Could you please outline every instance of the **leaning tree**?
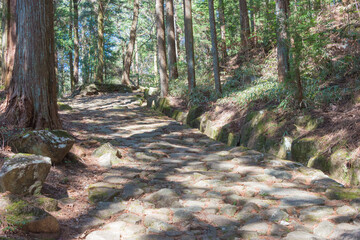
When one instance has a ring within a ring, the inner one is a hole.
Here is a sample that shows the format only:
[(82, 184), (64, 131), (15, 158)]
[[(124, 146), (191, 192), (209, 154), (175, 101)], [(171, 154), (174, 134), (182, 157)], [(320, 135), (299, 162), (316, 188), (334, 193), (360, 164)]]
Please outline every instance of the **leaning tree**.
[(15, 42), (7, 46), (15, 49), (14, 53), (5, 59), (13, 66), (6, 68), (11, 70), (11, 72), (3, 72), (9, 81), (9, 86), (7, 90), (7, 96), (5, 114), (6, 120), (10, 123), (20, 127), (39, 129), (49, 128), (54, 129), (61, 128), (61, 123), (58, 115), (55, 64), (54, 25), (54, 10), (53, 1), (45, 0), (10, 0), (5, 2), (10, 5), (7, 7), (10, 21), (14, 21), (15, 24), (8, 24), (6, 30), (15, 34)]

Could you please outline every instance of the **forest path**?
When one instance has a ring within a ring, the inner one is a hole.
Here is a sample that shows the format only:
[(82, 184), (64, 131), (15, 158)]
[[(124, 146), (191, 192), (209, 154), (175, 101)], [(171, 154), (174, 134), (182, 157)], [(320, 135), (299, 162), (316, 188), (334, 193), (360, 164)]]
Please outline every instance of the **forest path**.
[(120, 163), (105, 171), (100, 181), (88, 187), (95, 202), (94, 207), (79, 224), (82, 230), (82, 237), (88, 240), (149, 239), (328, 239), (360, 239), (360, 199), (351, 201), (329, 200), (324, 193), (330, 186), (339, 185), (318, 170), (307, 168), (293, 162), (281, 160), (255, 151), (229, 147), (211, 139), (197, 130), (186, 127), (146, 107), (140, 107), (134, 94), (110, 94), (96, 97), (72, 99), (67, 102), (77, 111), (72, 114), (71, 131), (79, 138), (84, 136), (103, 142), (109, 142), (123, 150), (124, 155)]

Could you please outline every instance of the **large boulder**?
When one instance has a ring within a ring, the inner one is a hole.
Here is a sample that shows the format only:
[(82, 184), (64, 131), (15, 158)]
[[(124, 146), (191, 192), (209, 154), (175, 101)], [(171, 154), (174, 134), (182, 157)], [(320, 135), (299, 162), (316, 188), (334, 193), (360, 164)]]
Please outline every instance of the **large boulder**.
[(75, 142), (75, 140), (70, 134), (65, 131), (61, 130), (37, 130), (33, 131), (26, 131), (13, 138), (9, 143), (9, 144), (14, 152), (34, 154), (43, 156), (50, 157), (52, 164), (56, 164), (61, 162), (72, 147)]
[(24, 231), (32, 233), (41, 233), (54, 234), (60, 232), (60, 225), (57, 219), (42, 209), (34, 206), (22, 199), (17, 196), (10, 193), (4, 193), (0, 195), (0, 216), (2, 216), (1, 221), (4, 221), (4, 224), (15, 229)]
[(25, 195), (26, 194), (39, 194), (41, 190), (43, 184), (50, 170), (51, 166), (51, 162), (50, 158), (41, 156), (26, 154), (17, 154), (12, 157), (6, 160), (5, 160), (4, 164), (0, 170), (0, 192), (8, 191), (15, 194)]

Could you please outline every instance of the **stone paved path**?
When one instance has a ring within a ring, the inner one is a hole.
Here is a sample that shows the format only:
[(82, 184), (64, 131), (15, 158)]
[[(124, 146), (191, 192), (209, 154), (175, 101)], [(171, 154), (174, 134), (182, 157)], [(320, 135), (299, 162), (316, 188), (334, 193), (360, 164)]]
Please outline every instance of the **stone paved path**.
[[(338, 184), (319, 171), (307, 168), (297, 163), (277, 159), (252, 150), (247, 150), (240, 147), (230, 148), (223, 144), (210, 139), (195, 129), (191, 129), (138, 104), (134, 94), (113, 94), (91, 99), (78, 99), (70, 103), (74, 108), (84, 113), (79, 126), (84, 118), (89, 123), (84, 130), (88, 132), (89, 137), (100, 138), (103, 142), (107, 141), (118, 147), (128, 147), (129, 151), (120, 164), (114, 166), (105, 173), (103, 181), (89, 187), (89, 194), (97, 207), (89, 214), (93, 217), (82, 225), (83, 229), (98, 226), (95, 230), (86, 235), (86, 240), (151, 239), (260, 239), (360, 239), (360, 199), (349, 201), (330, 200), (324, 195), (327, 189)], [(112, 222), (101, 225), (107, 219)]]

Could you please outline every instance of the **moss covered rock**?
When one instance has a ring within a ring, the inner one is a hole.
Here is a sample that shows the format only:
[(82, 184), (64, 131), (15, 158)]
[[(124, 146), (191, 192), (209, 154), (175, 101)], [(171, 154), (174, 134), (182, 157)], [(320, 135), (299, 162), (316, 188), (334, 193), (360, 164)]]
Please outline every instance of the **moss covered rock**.
[(70, 105), (60, 102), (58, 102), (58, 109), (61, 111), (69, 111), (73, 109)]
[(49, 172), (51, 167), (51, 163), (50, 158), (41, 156), (26, 154), (17, 154), (12, 157), (6, 160), (4, 164), (0, 170), (0, 192), (8, 191), (15, 194), (25, 195), (28, 194), (39, 194), (41, 190), (43, 184)]
[(5, 221), (5, 224), (11, 227), (15, 230), (23, 230), (28, 232), (37, 233), (57, 233), (60, 231), (60, 227), (59, 223), (56, 218), (40, 208), (36, 207), (32, 205), (26, 201), (21, 199), (15, 195), (8, 193), (0, 194), (0, 213), (3, 217), (3, 221)]
[(36, 130), (32, 131), (26, 131), (22, 133), (17, 136), (13, 137), (9, 144), (14, 152), (26, 153), (39, 155), (43, 156), (50, 157), (53, 164), (56, 164), (61, 162), (72, 147), (75, 142), (75, 140), (70, 134), (65, 131), (61, 130)]
[(355, 189), (336, 187), (332, 187), (326, 191), (326, 195), (329, 199), (342, 200), (347, 200), (360, 199), (360, 189)]
[(122, 186), (121, 186), (114, 184), (100, 182), (90, 185), (88, 189), (88, 197), (89, 201), (94, 203), (99, 202), (105, 202), (113, 200), (113, 198), (121, 194), (122, 190)]
[(191, 126), (191, 123), (199, 117), (204, 113), (204, 110), (202, 106), (194, 106), (190, 108), (187, 115), (186, 123)]
[(315, 137), (307, 137), (305, 138), (295, 139), (292, 145), (291, 150), (292, 159), (305, 165), (307, 165), (309, 160), (316, 155), (319, 150), (317, 146), (319, 140)]

